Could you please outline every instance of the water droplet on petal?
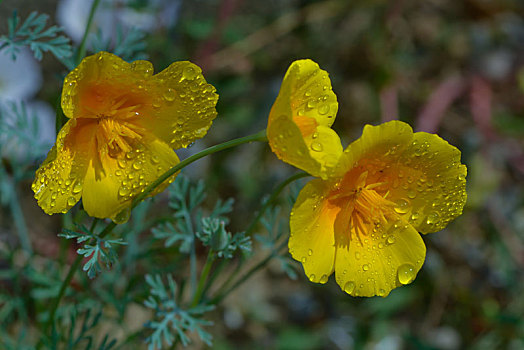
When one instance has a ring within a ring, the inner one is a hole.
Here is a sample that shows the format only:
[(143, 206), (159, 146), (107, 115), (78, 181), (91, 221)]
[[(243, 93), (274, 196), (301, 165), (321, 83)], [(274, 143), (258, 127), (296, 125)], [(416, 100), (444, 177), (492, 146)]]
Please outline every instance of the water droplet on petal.
[(80, 193), (82, 190), (82, 183), (78, 182), (76, 182), (73, 187), (72, 190), (72, 192), (76, 194), (76, 193)]
[(188, 67), (184, 69), (182, 74), (184, 78), (188, 80), (192, 80), (196, 77), (197, 73), (193, 67)]
[(368, 264), (364, 264), (362, 267), (364, 271), (368, 271), (370, 267), (369, 266)]
[(313, 252), (310, 248), (308, 251), (308, 255), (310, 256), (314, 253)]
[(165, 100), (170, 102), (174, 101), (174, 100), (176, 96), (175, 90), (169, 88), (164, 92), (164, 96), (163, 94)]
[(130, 190), (127, 186), (121, 186), (118, 191), (119, 195), (124, 197), (125, 196), (129, 195), (131, 191)]
[(397, 201), (397, 206), (395, 207), (395, 211), (400, 214), (404, 214), (408, 212), (409, 211), (410, 203), (408, 199), (399, 199), (401, 200)]
[(413, 265), (409, 264), (404, 264), (399, 267), (397, 271), (397, 275), (399, 282), (405, 285), (411, 283), (414, 279), (416, 275)]
[(319, 282), (324, 284), (325, 283), (328, 281), (329, 277), (325, 274), (323, 275), (321, 276), (323, 277), (321, 277)]
[(315, 274), (311, 274), (309, 277), (309, 280), (313, 282), (315, 282), (316, 277)]
[(302, 257), (301, 261), (302, 263), (306, 263), (307, 259), (306, 257)]
[(387, 237), (386, 241), (388, 245), (391, 245), (395, 243), (395, 237), (392, 235), (391, 235)]
[(317, 142), (313, 142), (311, 145), (311, 148), (313, 151), (320, 152), (323, 150), (323, 147), (321, 143)]
[(318, 112), (318, 113), (322, 115), (327, 115), (325, 114), (329, 113), (330, 107), (328, 104), (324, 104), (320, 106), (319, 105)]
[(113, 218), (111, 219), (117, 224), (122, 224), (128, 221), (131, 213), (131, 211), (130, 207), (127, 207), (120, 212)]
[(76, 204), (77, 200), (73, 197), (69, 197), (67, 201), (67, 204), (70, 206), (74, 206)]
[(439, 217), (438, 213), (434, 212), (432, 212), (427, 216), (427, 220), (426, 221), (428, 225), (431, 225), (436, 223)]
[(315, 108), (317, 104), (317, 101), (315, 100), (309, 100), (307, 104), (307, 107), (310, 108)]
[(350, 281), (346, 283), (345, 284), (343, 288), (346, 293), (351, 294), (355, 289), (355, 283), (351, 281)]

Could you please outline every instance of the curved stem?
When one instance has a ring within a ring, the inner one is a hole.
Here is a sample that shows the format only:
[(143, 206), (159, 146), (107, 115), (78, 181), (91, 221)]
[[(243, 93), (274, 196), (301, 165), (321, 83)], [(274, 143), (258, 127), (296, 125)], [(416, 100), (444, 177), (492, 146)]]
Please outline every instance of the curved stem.
[(137, 196), (132, 202), (131, 209), (133, 208), (144, 199), (163, 182), (186, 166), (199, 159), (211, 154), (230, 148), (246, 143), (257, 141), (267, 142), (266, 131), (262, 130), (260, 132), (244, 137), (231, 140), (208, 148), (185, 159), (167, 171), (156, 180), (144, 189), (144, 191)]
[[(186, 166), (199, 159), (211, 154), (246, 143), (257, 141), (267, 142), (266, 131), (262, 130), (260, 132), (244, 137), (231, 140), (208, 148), (190, 157), (179, 163), (167, 171), (155, 181), (152, 183), (138, 196), (132, 201), (131, 210), (144, 199), (157, 187), (174, 174), (178, 172)], [(54, 317), (60, 301), (64, 294), (66, 289), (70, 282), (83, 257), (79, 255), (71, 266), (65, 279), (62, 284), (58, 295), (53, 304), (48, 322), (45, 329), (47, 330), (50, 325), (54, 324)], [(103, 238), (113, 230), (116, 226), (115, 222), (110, 222), (98, 236)], [(99, 219), (95, 219), (92, 228), (94, 228)]]
[[(48, 321), (46, 325), (45, 330), (47, 330), (51, 324), (54, 326), (54, 320), (56, 311), (68, 285), (69, 285), (78, 267), (82, 260), (82, 256), (78, 255), (72, 265), (71, 265), (67, 275), (60, 288), (59, 293), (54, 302), (52, 307)], [(95, 218), (91, 224), (90, 231), (92, 233), (96, 227), (100, 219)]]
[(208, 252), (208, 254), (205, 265), (202, 270), (197, 289), (194, 295), (191, 305), (191, 307), (193, 307), (197, 306), (200, 301), (201, 297), (203, 293), (206, 281), (214, 261), (214, 253), (212, 249)]
[[(267, 209), (276, 199), (280, 194), (285, 187), (291, 183), (301, 178), (311, 176), (305, 172), (301, 172), (290, 177), (285, 180), (278, 185), (268, 199), (265, 201), (257, 215), (254, 219), (250, 224), (246, 230), (246, 236), (250, 235), (264, 214)], [(234, 279), (240, 269), (240, 263), (224, 283), (219, 289), (217, 293), (219, 296), (212, 300), (216, 300), (218, 298), (220, 300), (232, 290), (232, 287), (228, 287)], [(237, 286), (238, 282), (234, 284), (233, 289)], [(263, 261), (267, 262), (270, 258), (269, 259)], [(263, 266), (262, 264), (259, 268)]]
[(78, 255), (73, 263), (70, 267), (69, 271), (60, 288), (59, 293), (54, 302), (45, 328), (45, 332), (50, 326), (54, 326), (54, 320), (56, 311), (63, 296), (72, 279), (82, 260), (82, 256)]
[(264, 214), (267, 209), (276, 199), (280, 194), (285, 187), (291, 183), (303, 177), (312, 176), (307, 173), (302, 172), (292, 176), (288, 178), (278, 185), (268, 199), (266, 200), (254, 219), (246, 230), (246, 236), (250, 235)]
[(211, 304), (218, 304), (222, 300), (229, 294), (245, 282), (268, 263), (272, 258), (276, 257), (279, 253), (286, 245), (288, 241), (284, 241), (278, 248), (274, 250), (260, 262), (245, 273), (231, 286), (227, 288), (223, 292), (219, 294), (214, 298), (212, 299)]
[(100, 0), (94, 0), (94, 1), (91, 7), (88, 18), (83, 37), (77, 53), (76, 60), (76, 61), (77, 66), (84, 57), (86, 52), (86, 47), (87, 37), (88, 37), (96, 10), (100, 2)]

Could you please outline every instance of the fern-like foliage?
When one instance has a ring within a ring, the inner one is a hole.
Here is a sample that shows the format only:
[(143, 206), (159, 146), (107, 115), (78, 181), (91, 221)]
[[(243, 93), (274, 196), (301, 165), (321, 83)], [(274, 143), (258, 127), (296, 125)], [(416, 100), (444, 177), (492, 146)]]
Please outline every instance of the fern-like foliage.
[(20, 163), (32, 163), (37, 159), (45, 155), (46, 151), (52, 147), (50, 143), (42, 140), (40, 136), (41, 128), (39, 119), (35, 112), (30, 110), (23, 101), (18, 102), (10, 101), (5, 102), (0, 102), (0, 141), (4, 150), (8, 150), (12, 147), (25, 149), (23, 154), (18, 154)]
[(16, 59), (17, 54), (22, 46), (28, 46), (33, 52), (36, 59), (41, 60), (44, 52), (50, 52), (60, 60), (64, 59), (72, 55), (72, 47), (68, 38), (60, 34), (63, 30), (56, 26), (51, 26), (46, 28), (49, 16), (45, 14), (39, 14), (37, 11), (33, 12), (22, 22), (15, 9), (12, 15), (8, 20), (8, 34), (0, 36), (0, 49), (6, 49), (11, 55), (13, 59)]
[(84, 226), (80, 226), (81, 232), (64, 229), (58, 236), (70, 239), (76, 239), (77, 243), (84, 243), (82, 248), (77, 249), (77, 253), (89, 259), (84, 265), (82, 270), (87, 271), (88, 278), (94, 278), (97, 274), (101, 272), (104, 266), (108, 269), (117, 262), (118, 256), (114, 247), (116, 245), (124, 245), (128, 244), (121, 238), (115, 239), (103, 239), (99, 237)]
[(185, 346), (191, 343), (187, 333), (195, 332), (203, 342), (210, 346), (212, 343), (212, 336), (201, 327), (214, 324), (210, 321), (204, 320), (199, 317), (203, 314), (214, 309), (213, 305), (200, 305), (184, 310), (178, 306), (176, 302), (177, 286), (171, 275), (167, 275), (167, 288), (159, 275), (154, 276), (146, 275), (146, 281), (150, 288), (148, 299), (144, 302), (145, 306), (155, 311), (155, 320), (148, 322), (147, 327), (151, 328), (154, 332), (145, 340), (148, 344), (148, 350), (162, 349), (164, 344), (171, 347), (177, 336), (181, 342)]
[(131, 28), (127, 30), (123, 29), (121, 24), (117, 24), (116, 33), (114, 40), (104, 38), (102, 31), (100, 29), (90, 37), (90, 49), (94, 52), (105, 51), (113, 53), (116, 55), (129, 62), (143, 59), (147, 59), (147, 55), (144, 52), (146, 48), (145, 33), (135, 28)]
[(227, 231), (225, 227), (229, 221), (226, 215), (233, 210), (233, 198), (224, 201), (219, 199), (211, 211), (205, 214), (201, 207), (206, 197), (205, 192), (205, 187), (202, 181), (192, 185), (187, 177), (179, 175), (169, 188), (169, 206), (173, 211), (172, 219), (159, 225), (152, 230), (154, 237), (158, 239), (165, 239), (164, 246), (169, 247), (175, 244), (180, 244), (179, 251), (186, 254), (190, 251), (196, 237), (206, 246), (210, 247), (219, 258), (232, 258), (235, 252), (240, 251), (244, 253), (249, 253), (252, 247), (251, 238), (246, 236), (243, 232), (233, 234)]

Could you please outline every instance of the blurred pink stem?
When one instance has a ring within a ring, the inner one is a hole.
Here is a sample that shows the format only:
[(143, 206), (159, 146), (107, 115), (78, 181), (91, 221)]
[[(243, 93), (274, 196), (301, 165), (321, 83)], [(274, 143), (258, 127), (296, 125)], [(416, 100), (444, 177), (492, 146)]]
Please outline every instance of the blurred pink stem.
[(492, 127), (492, 99), (493, 93), (490, 84), (480, 76), (477, 75), (472, 78), (470, 96), (470, 108), (473, 119), (477, 127), (488, 141), (496, 139), (496, 135)]
[(393, 84), (386, 87), (380, 91), (381, 120), (382, 123), (393, 120), (398, 119), (398, 90), (395, 84)]
[(445, 113), (453, 102), (459, 97), (461, 96), (464, 91), (466, 85), (463, 79), (458, 76), (452, 76), (444, 80), (431, 95), (427, 103), (419, 114), (416, 121), (416, 131), (423, 131), (431, 133), (437, 132)]

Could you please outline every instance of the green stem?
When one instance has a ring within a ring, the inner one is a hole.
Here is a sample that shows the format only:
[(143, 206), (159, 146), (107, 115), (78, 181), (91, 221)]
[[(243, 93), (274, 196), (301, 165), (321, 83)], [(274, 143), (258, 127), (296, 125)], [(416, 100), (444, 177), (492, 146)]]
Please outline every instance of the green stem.
[(197, 306), (200, 301), (202, 294), (204, 290), (205, 284), (213, 263), (214, 259), (214, 253), (212, 249), (211, 248), (208, 254), (206, 262), (202, 270), (197, 289), (195, 293), (191, 304), (191, 308)]
[(285, 187), (291, 183), (297, 180), (311, 175), (307, 174), (309, 173), (302, 172), (292, 176), (288, 178), (278, 185), (268, 199), (264, 203), (257, 215), (246, 230), (246, 236), (250, 235), (262, 217), (269, 206), (273, 204), (273, 203), (280, 194)]
[[(258, 223), (265, 213), (268, 208), (278, 197), (284, 188), (291, 183), (301, 178), (311, 176), (305, 172), (301, 172), (290, 177), (285, 180), (278, 185), (267, 200), (264, 203), (254, 219), (250, 224), (246, 230), (246, 236), (250, 235), (255, 228)], [(219, 295), (224, 294), (224, 291), (228, 289), (229, 284), (233, 281), (240, 269), (240, 263), (224, 283), (219, 289), (217, 293)]]
[(22, 247), (27, 253), (32, 254), (32, 248), (25, 219), (22, 209), (18, 200), (19, 197), (16, 188), (16, 184), (13, 180), (11, 184), (12, 188), (12, 197), (9, 202), (11, 211), (16, 229), (19, 236), (20, 242)]
[[(60, 288), (59, 293), (53, 304), (49, 318), (47, 324), (45, 328), (47, 330), (51, 324), (54, 326), (54, 320), (56, 311), (68, 285), (69, 285), (78, 267), (82, 260), (82, 256), (78, 255), (73, 263), (70, 267), (67, 275)], [(93, 233), (100, 219), (95, 218), (92, 222), (90, 229), (90, 232)]]
[(87, 37), (88, 37), (96, 10), (100, 2), (100, 0), (94, 0), (90, 10), (87, 23), (85, 29), (83, 37), (77, 53), (76, 60), (76, 64), (78, 65), (84, 57), (86, 52), (86, 47)]
[(276, 256), (279, 255), (279, 251), (283, 249), (286, 245), (288, 241), (284, 241), (278, 248), (274, 250), (265, 258), (245, 273), (231, 286), (225, 289), (225, 291), (219, 294), (211, 300), (210, 304), (217, 304), (221, 301), (234, 290), (244, 283), (258, 271), (265, 266), (266, 266), (269, 261)]
[(266, 142), (267, 140), (266, 135), (266, 131), (263, 130), (257, 133), (240, 138), (234, 139), (208, 148), (185, 159), (167, 171), (156, 180), (144, 189), (145, 190), (133, 200), (131, 208), (133, 208), (144, 199), (162, 183), (186, 166), (199, 159), (211, 154), (227, 149), (246, 143), (255, 142), (253, 141)]
[(184, 201), (185, 210), (184, 208), (183, 212), (185, 213), (184, 217), (188, 228), (190, 232), (189, 232), (192, 236), (192, 240), (190, 254), (190, 288), (193, 295), (196, 293), (197, 287), (197, 268), (196, 245), (196, 233), (194, 232), (192, 220), (188, 212), (187, 206)]
[(63, 296), (72, 279), (82, 260), (82, 256), (78, 255), (72, 265), (71, 265), (67, 275), (60, 288), (59, 293), (55, 300), (51, 309), (51, 312), (45, 328), (45, 332), (50, 326), (54, 326), (54, 320), (56, 311)]
[[(171, 176), (179, 171), (186, 166), (199, 159), (208, 155), (246, 143), (257, 141), (267, 141), (266, 134), (266, 130), (259, 131), (260, 132), (240, 138), (231, 140), (208, 148), (188, 158), (174, 166), (146, 188), (142, 193), (133, 200), (131, 208), (132, 209), (144, 199), (158, 186)], [(79, 255), (71, 266), (65, 279), (62, 284), (58, 295), (52, 307), (50, 317), (45, 329), (47, 330), (51, 324), (54, 324), (54, 317), (58, 306), (63, 295), (82, 259)], [(113, 230), (116, 226), (115, 222), (110, 222), (98, 236), (102, 239)], [(95, 225), (98, 219), (94, 220), (93, 225)]]

